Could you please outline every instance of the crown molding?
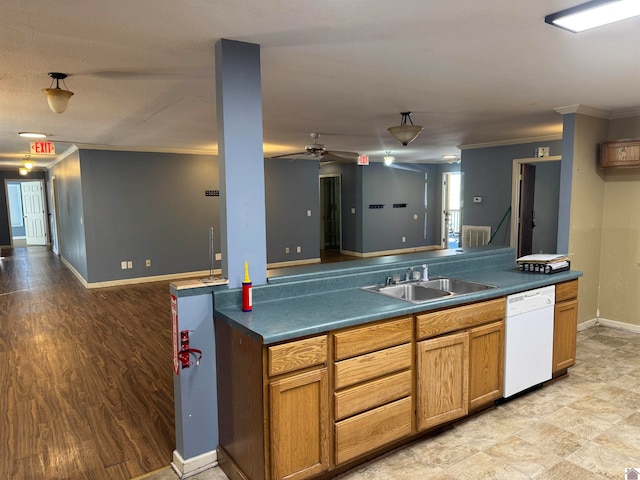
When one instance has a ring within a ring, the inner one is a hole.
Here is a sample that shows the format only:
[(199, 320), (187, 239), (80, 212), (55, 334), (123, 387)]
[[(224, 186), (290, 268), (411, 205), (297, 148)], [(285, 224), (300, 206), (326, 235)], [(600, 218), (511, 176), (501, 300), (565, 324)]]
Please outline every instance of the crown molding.
[(563, 106), (554, 108), (555, 111), (563, 115), (568, 114), (574, 114), (576, 113), (585, 115), (595, 117), (606, 119), (610, 119), (611, 115), (611, 111), (600, 109), (586, 105), (574, 104), (576, 105)]
[(612, 114), (610, 118), (611, 120), (625, 118), (640, 116), (640, 108), (634, 108), (636, 109), (632, 109), (624, 111), (619, 111)]
[(457, 147), (461, 150), (502, 146), (530, 143), (543, 142), (557, 140), (562, 140), (562, 134), (553, 134), (555, 135), (550, 135), (534, 137), (530, 137), (515, 139), (491, 142), (480, 143), (472, 144), (458, 145)]

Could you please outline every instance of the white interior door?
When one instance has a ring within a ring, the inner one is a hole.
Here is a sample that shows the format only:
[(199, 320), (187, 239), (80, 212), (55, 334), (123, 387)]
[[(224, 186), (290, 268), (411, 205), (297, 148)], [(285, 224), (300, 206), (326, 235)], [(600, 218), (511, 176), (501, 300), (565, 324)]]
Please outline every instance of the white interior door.
[(43, 197), (43, 187), (41, 181), (33, 181), (31, 182), (21, 182), (24, 220), (26, 232), (26, 239), (27, 245), (47, 245), (46, 220), (46, 215)]

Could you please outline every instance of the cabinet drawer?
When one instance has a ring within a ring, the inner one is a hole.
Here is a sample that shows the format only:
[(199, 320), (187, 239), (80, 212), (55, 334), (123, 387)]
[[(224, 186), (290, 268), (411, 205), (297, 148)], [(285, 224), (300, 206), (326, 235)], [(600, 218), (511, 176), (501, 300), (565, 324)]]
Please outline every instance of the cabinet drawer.
[(268, 348), (268, 375), (272, 376), (324, 363), (327, 361), (327, 336), (325, 335), (286, 343), (274, 346)]
[(570, 281), (556, 284), (555, 295), (555, 302), (558, 303), (570, 299), (577, 298), (578, 292), (578, 279)]
[(411, 371), (405, 371), (399, 373), (371, 381), (361, 385), (343, 390), (339, 392), (335, 393), (335, 417), (337, 421), (365, 411), (407, 396), (411, 396)]
[(334, 343), (335, 359), (340, 360), (398, 345), (411, 341), (411, 331), (412, 319), (410, 316), (363, 327), (361, 327), (339, 332), (334, 335)]
[(336, 446), (336, 463), (341, 464), (365, 454), (391, 442), (402, 438), (411, 434), (412, 417), (411, 412), (411, 398), (405, 398), (389, 404), (337, 423), (335, 432)]
[(338, 389), (366, 381), (411, 367), (411, 344), (402, 345), (363, 355), (335, 363), (335, 388)]
[(434, 312), (416, 315), (417, 323), (417, 340), (423, 339), (458, 330), (479, 325), (504, 318), (505, 314), (505, 298), (497, 299)]

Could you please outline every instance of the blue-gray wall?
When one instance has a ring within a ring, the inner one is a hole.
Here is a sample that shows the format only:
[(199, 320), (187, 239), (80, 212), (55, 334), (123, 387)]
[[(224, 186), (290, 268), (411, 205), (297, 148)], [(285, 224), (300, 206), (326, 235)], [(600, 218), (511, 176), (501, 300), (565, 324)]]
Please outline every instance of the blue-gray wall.
[[(320, 174), (341, 174), (342, 192), (342, 250), (359, 253), (368, 253), (436, 245), (440, 245), (440, 229), (442, 202), (442, 173), (446, 171), (458, 171), (459, 165), (441, 164), (398, 164), (388, 167), (381, 163), (375, 162), (367, 166), (358, 166), (354, 164), (331, 164), (320, 167)], [(428, 187), (426, 238), (424, 218), (425, 213), (424, 200), (425, 174)], [(384, 204), (384, 209), (369, 209), (371, 204)], [(393, 204), (406, 204), (407, 208), (393, 208)]]
[[(320, 248), (319, 173), (318, 160), (265, 159), (265, 182), (267, 257), (269, 263), (296, 261), (319, 258)], [(296, 246), (301, 246), (301, 253), (297, 253)], [(310, 209), (311, 216), (306, 215)], [(285, 253), (289, 246), (289, 254)]]
[(49, 179), (55, 178), (57, 187), (58, 215), (58, 234), (59, 254), (72, 265), (75, 270), (87, 281), (88, 276), (83, 203), (83, 189), (80, 164), (80, 152), (76, 150), (71, 153), (49, 170)]
[[(511, 206), (513, 159), (533, 158), (537, 147), (550, 147), (550, 156), (562, 155), (562, 140), (549, 141), (462, 150), (461, 156), (462, 188), (462, 224), (471, 225), (490, 225), (492, 234), (496, 234), (492, 242), (495, 245), (509, 245), (510, 241), (511, 215), (508, 215), (497, 233), (495, 233), (500, 221)], [(473, 204), (473, 196), (483, 196), (483, 203)]]
[[(88, 268), (87, 281), (91, 283), (121, 279), (209, 270), (209, 228), (214, 227), (216, 252), (220, 252), (219, 196), (205, 196), (205, 190), (219, 190), (217, 163), (215, 156), (136, 152), (117, 152), (97, 150), (81, 150), (80, 155)], [(133, 269), (121, 270), (121, 261), (133, 261)], [(151, 260), (151, 267), (144, 266), (147, 259)]]

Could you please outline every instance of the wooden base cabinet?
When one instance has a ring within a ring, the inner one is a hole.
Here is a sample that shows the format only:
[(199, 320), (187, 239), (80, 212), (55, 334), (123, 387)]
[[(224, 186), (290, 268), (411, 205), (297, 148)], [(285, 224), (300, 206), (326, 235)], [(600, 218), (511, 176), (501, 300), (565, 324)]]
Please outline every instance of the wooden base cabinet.
[(470, 333), (469, 404), (469, 410), (473, 411), (491, 404), (494, 401), (502, 397), (503, 393), (504, 373), (504, 336), (505, 332), (504, 321), (500, 321), (472, 329)]
[(505, 298), (416, 315), (416, 332), (417, 336), (416, 363), (417, 429), (421, 431), (462, 417), (472, 411), (488, 405), (503, 395), (504, 328)]
[(329, 469), (329, 428), (328, 381), (327, 368), (322, 368), (271, 382), (269, 386), (270, 398), (270, 438), (272, 479), (280, 479), (300, 480), (315, 476)]
[(576, 354), (577, 321), (578, 315), (578, 302), (577, 298), (578, 290), (578, 280), (574, 280), (556, 285), (556, 302), (554, 310), (553, 368), (554, 378), (565, 373), (567, 369), (575, 364)]
[(461, 333), (448, 335), (418, 342), (416, 369), (418, 382), (417, 389), (417, 430), (422, 430), (465, 416), (468, 412), (469, 338), (467, 331)]

